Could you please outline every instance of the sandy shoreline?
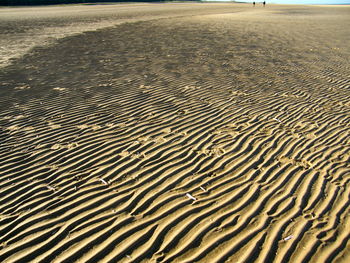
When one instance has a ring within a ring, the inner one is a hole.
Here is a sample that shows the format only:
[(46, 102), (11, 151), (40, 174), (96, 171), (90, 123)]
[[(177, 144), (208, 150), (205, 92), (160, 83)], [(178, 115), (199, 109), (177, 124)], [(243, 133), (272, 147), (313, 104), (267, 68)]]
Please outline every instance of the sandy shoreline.
[[(232, 5), (212, 4), (182, 5), (171, 14), (171, 8), (159, 6), (157, 11), (146, 5), (140, 5), (137, 15), (128, 6), (118, 18), (131, 21), (113, 26), (114, 10), (86, 16), (60, 18), (63, 35), (48, 45), (26, 44), (27, 50), (17, 48), (18, 57), (0, 69), (0, 262), (348, 262), (350, 258), (349, 230), (350, 226), (350, 86), (349, 7), (270, 6), (264, 9), (240, 4), (232, 13)], [(9, 29), (7, 33), (17, 39), (27, 39), (33, 31), (25, 28), (30, 20), (18, 21), (18, 32)], [(43, 40), (50, 30), (51, 18), (33, 19), (43, 31)], [(78, 35), (69, 35), (70, 29), (76, 26)], [(18, 20), (7, 17), (8, 25)], [(84, 32), (96, 26), (97, 31)]]

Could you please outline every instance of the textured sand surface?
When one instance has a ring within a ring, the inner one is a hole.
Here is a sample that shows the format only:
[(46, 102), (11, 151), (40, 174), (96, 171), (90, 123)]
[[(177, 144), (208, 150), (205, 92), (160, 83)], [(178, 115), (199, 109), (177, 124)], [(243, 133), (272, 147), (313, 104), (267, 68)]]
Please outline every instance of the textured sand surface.
[[(248, 5), (192, 4), (187, 6), (188, 14), (158, 17), (134, 21), (58, 39), (47, 45), (38, 46), (0, 69), (0, 262), (349, 262), (350, 258), (350, 40), (350, 7), (269, 6), (253, 8)], [(45, 23), (42, 27), (49, 28), (50, 18), (42, 18)], [(139, 9), (146, 14), (148, 6)]]

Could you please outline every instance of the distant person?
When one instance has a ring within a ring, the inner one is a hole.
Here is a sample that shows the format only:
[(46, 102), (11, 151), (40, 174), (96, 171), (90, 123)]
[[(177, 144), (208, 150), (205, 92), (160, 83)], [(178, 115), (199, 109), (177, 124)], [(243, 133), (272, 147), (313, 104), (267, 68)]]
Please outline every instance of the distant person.
[(263, 5), (265, 7), (266, 2), (264, 0)]
[(255, 7), (255, 2), (253, 2), (253, 6)]

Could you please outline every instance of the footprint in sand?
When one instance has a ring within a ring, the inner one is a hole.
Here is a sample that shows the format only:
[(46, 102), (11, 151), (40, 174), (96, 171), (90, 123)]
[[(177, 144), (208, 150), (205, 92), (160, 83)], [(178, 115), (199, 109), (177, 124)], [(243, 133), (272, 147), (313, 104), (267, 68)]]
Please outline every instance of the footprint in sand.
[(22, 86), (18, 86), (13, 89), (17, 90), (27, 90), (31, 88), (29, 85), (24, 85)]
[(171, 128), (166, 128), (162, 130), (162, 132), (167, 134), (171, 133)]
[(60, 124), (56, 124), (50, 121), (49, 120), (48, 125), (51, 129), (56, 129), (61, 128), (61, 125)]
[(122, 157), (126, 157), (130, 155), (131, 154), (127, 151), (122, 151), (122, 152), (118, 154)]
[(20, 129), (20, 127), (16, 125), (11, 125), (13, 126), (7, 127), (7, 130), (12, 131), (16, 131)]
[(81, 125), (75, 126), (79, 129), (85, 129), (89, 128), (89, 125), (83, 124), (84, 125)]
[(58, 144), (55, 144), (51, 146), (50, 149), (53, 150), (57, 150), (62, 148), (62, 145)]
[(58, 91), (65, 91), (66, 89), (67, 88), (56, 87), (54, 88), (53, 89), (53, 90)]

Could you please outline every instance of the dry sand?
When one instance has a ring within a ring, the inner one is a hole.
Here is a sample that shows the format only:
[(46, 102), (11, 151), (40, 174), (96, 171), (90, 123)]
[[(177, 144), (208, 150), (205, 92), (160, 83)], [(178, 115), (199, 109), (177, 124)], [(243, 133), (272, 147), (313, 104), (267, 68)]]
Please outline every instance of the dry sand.
[[(188, 4), (185, 12), (169, 13), (173, 5), (138, 6), (139, 12), (148, 17), (146, 22), (135, 14), (128, 23), (57, 39), (49, 45), (26, 44), (37, 47), (27, 52), (8, 63), (0, 69), (0, 262), (349, 262), (350, 258), (350, 43), (350, 7), (268, 6), (264, 8), (241, 4)], [(54, 12), (63, 22), (62, 30), (69, 35), (69, 24), (78, 25), (80, 15), (72, 18), (58, 15), (65, 7), (55, 7)], [(35, 21), (48, 31), (42, 31), (46, 37), (53, 22), (49, 16)], [(94, 19), (109, 20), (110, 16), (101, 12), (91, 13)], [(30, 19), (15, 19), (20, 26), (30, 25)], [(90, 27), (88, 21), (80, 25), (80, 33)], [(130, 14), (135, 6), (124, 5)], [(155, 15), (152, 8), (165, 9)], [(6, 33), (16, 38), (21, 33)], [(107, 10), (116, 6), (102, 6)], [(30, 36), (30, 29), (24, 33)]]

